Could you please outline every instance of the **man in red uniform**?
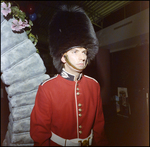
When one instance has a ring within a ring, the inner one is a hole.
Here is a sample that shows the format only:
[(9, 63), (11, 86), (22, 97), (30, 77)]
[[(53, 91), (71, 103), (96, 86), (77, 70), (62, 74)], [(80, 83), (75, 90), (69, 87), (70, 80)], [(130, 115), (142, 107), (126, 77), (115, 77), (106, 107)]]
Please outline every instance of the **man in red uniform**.
[(80, 7), (76, 6), (70, 7), (62, 6), (59, 10), (54, 16), (49, 26), (49, 32), (50, 54), (52, 55), (55, 68), (58, 70), (59, 74), (47, 80), (40, 85), (36, 96), (35, 103), (34, 107), (31, 114), (30, 131), (31, 138), (34, 140), (34, 145), (37, 146), (86, 146), (95, 145), (93, 146), (107, 145), (104, 130), (104, 119), (102, 107), (102, 100), (100, 96), (100, 87), (98, 82), (94, 79), (88, 76), (82, 74), (82, 72), (89, 62), (89, 61), (93, 59), (98, 51), (98, 41), (92, 25), (90, 20), (84, 11)]

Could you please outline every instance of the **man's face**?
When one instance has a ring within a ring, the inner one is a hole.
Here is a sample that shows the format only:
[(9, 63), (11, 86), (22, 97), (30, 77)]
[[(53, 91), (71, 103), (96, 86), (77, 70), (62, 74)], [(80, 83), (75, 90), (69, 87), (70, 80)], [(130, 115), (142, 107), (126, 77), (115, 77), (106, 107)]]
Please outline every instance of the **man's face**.
[[(67, 61), (66, 62), (66, 58), (65, 61), (62, 63), (65, 63), (65, 69), (70, 71), (67, 72), (71, 72), (72, 70), (75, 71), (80, 72), (85, 68), (87, 60), (87, 50), (84, 48), (74, 48), (68, 51), (68, 52), (63, 55), (66, 55), (67, 56), (69, 61), (71, 64), (70, 66)], [(74, 66), (71, 66), (72, 65)]]

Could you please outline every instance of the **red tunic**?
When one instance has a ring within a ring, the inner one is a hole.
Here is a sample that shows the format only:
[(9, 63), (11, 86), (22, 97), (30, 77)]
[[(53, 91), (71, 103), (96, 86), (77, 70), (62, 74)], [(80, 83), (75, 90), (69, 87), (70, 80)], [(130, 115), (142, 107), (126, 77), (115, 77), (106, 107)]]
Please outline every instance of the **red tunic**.
[(100, 87), (97, 81), (87, 76), (83, 75), (81, 79), (77, 82), (68, 80), (58, 75), (46, 81), (40, 85), (36, 96), (35, 103), (34, 107), (31, 114), (30, 131), (31, 138), (34, 140), (34, 145), (37, 146), (52, 146), (59, 145), (50, 140), (51, 136), (51, 131), (61, 137), (66, 139), (70, 139), (79, 138), (83, 139), (89, 136), (91, 132), (91, 129), (93, 129), (94, 136), (92, 145), (105, 145), (104, 128), (104, 119), (102, 107), (102, 101), (100, 95)]

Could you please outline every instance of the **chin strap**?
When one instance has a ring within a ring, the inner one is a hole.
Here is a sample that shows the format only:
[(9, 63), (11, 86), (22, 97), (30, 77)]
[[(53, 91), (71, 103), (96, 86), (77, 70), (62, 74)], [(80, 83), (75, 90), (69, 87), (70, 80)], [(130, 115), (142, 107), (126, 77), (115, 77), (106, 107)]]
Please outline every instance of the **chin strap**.
[(67, 54), (64, 54), (64, 57), (67, 63), (72, 67), (77, 70), (81, 70), (85, 69), (88, 64), (88, 59), (85, 66), (81, 69), (79, 69), (76, 67), (69, 61), (68, 56)]

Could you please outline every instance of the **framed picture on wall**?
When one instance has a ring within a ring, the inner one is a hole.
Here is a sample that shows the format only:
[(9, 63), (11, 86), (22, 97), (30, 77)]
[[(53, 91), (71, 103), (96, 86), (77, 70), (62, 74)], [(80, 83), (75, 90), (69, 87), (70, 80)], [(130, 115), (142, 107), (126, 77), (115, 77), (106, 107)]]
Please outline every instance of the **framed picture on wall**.
[(128, 95), (127, 88), (123, 87), (118, 87), (118, 99), (116, 101), (116, 105), (117, 115), (121, 116), (126, 117), (128, 118), (131, 113), (130, 106), (128, 99)]

